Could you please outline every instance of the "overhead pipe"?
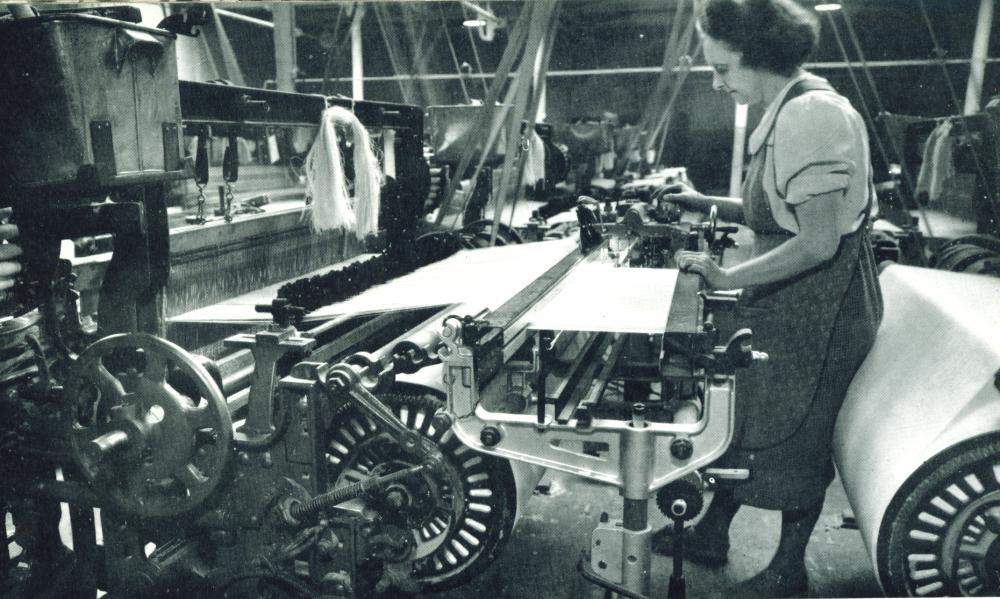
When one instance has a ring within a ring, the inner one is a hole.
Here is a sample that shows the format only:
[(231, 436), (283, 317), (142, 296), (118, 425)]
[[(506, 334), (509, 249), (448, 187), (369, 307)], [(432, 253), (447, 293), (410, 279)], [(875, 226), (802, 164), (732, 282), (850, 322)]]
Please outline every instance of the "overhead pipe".
[[(606, 68), (559, 70), (547, 70), (546, 78), (564, 77), (621, 76), (655, 74), (662, 72), (662, 67), (623, 67), (621, 68)], [(411, 74), (376, 76), (369, 76), (364, 79), (371, 82), (422, 80), (456, 80), (462, 77), (493, 79), (494, 73), (479, 73), (474, 72), (465, 74), (447, 73), (421, 75)], [(934, 59), (914, 59), (912, 60), (892, 60), (868, 61), (866, 65), (870, 68), (917, 67), (940, 65), (942, 61)], [(808, 70), (825, 69), (847, 69), (850, 65), (844, 62), (813, 62), (802, 65)], [(672, 72), (680, 72), (682, 69), (692, 73), (712, 73), (712, 68), (707, 65), (693, 65), (686, 67), (673, 67)], [(971, 62), (967, 59), (948, 59), (942, 62), (948, 65), (965, 65)], [(322, 78), (303, 78), (296, 81), (300, 83), (311, 84), (322, 83)], [(991, 57), (984, 60), (986, 64), (1000, 63), (1000, 57)], [(329, 78), (329, 81), (342, 82), (350, 81), (349, 77)], [(274, 81), (265, 81), (265, 87), (273, 86)], [(505, 76), (509, 79), (515, 78), (516, 73), (510, 73)]]

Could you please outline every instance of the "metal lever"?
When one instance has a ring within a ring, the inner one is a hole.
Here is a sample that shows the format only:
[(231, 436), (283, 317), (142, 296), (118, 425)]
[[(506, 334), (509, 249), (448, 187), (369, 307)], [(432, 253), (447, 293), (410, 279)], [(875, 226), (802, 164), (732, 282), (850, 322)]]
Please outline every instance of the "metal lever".
[[(683, 517), (673, 517), (673, 540), (674, 544), (673, 549), (673, 569), (669, 579), (667, 597), (669, 599), (686, 599), (686, 583), (683, 572), (684, 534), (685, 530)], [(678, 501), (684, 502), (680, 498)]]
[(326, 376), (325, 386), (327, 390), (333, 393), (346, 396), (352, 403), (386, 429), (395, 440), (409, 453), (420, 458), (425, 462), (438, 463), (441, 458), (440, 450), (434, 442), (419, 433), (408, 428), (393, 412), (366, 389), (362, 383), (360, 375), (352, 365), (340, 363), (332, 367)]
[(749, 477), (749, 470), (740, 468), (707, 468), (702, 472), (704, 480), (707, 486), (714, 487), (721, 480), (747, 480)]

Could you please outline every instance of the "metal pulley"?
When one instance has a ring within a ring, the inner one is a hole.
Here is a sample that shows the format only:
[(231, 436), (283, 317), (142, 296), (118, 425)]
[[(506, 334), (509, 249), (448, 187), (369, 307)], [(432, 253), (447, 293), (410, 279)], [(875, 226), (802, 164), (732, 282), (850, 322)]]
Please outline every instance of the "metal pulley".
[[(219, 486), (231, 455), (232, 421), (225, 399), (208, 372), (180, 347), (150, 334), (115, 334), (91, 344), (74, 363), (64, 386), (66, 395), (62, 415), (76, 464), (92, 484), (96, 493), (118, 512), (145, 518), (164, 518), (186, 513), (200, 506)], [(182, 378), (195, 395), (186, 395), (170, 382)]]

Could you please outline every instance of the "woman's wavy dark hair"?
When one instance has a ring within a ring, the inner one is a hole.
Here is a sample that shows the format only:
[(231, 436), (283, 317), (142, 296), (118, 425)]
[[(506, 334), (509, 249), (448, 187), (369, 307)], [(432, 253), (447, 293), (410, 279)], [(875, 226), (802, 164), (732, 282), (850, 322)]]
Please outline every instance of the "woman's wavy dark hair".
[(816, 46), (819, 35), (819, 20), (809, 11), (790, 0), (707, 0), (698, 21), (700, 30), (711, 38), (725, 43), (733, 49), (742, 53), (742, 64), (747, 67), (767, 70), (782, 75), (790, 75), (803, 63)]

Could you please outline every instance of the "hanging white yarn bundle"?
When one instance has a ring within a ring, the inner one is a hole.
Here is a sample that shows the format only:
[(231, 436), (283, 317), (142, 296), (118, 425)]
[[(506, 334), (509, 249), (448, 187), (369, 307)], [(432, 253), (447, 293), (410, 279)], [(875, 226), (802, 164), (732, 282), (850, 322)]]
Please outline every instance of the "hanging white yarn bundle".
[(319, 130), (305, 161), (306, 189), (307, 195), (312, 198), (311, 220), (312, 228), (317, 232), (335, 229), (353, 229), (355, 222), (353, 211), (350, 206), (341, 154), (338, 146), (334, 115), (327, 109), (322, 116)]
[[(306, 192), (312, 199), (311, 221), (312, 227), (317, 232), (336, 229), (352, 230), (359, 239), (377, 233), (381, 177), (378, 160), (375, 155), (368, 132), (353, 113), (345, 108), (334, 106), (326, 109), (323, 113), (319, 131), (305, 162)], [(343, 161), (337, 140), (337, 124), (350, 127), (353, 138), (353, 160), (355, 172), (355, 190), (353, 203), (348, 193)]]
[(350, 121), (354, 143), (355, 201), (353, 205), (356, 221), (356, 234), (360, 240), (369, 235), (375, 235), (378, 230), (378, 219), (380, 208), (380, 196), (382, 177), (379, 161), (377, 157), (368, 131), (352, 112), (341, 109)]

